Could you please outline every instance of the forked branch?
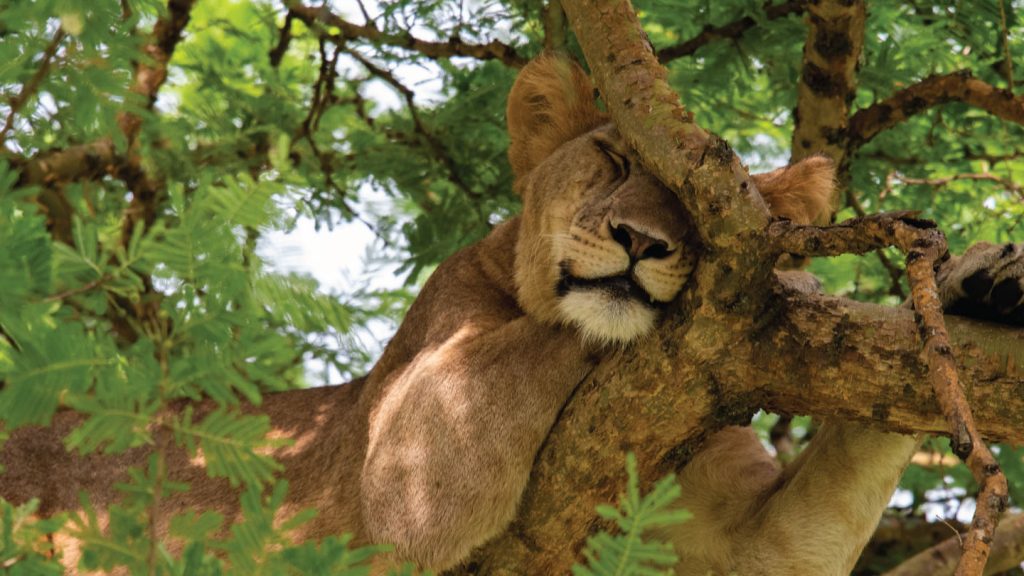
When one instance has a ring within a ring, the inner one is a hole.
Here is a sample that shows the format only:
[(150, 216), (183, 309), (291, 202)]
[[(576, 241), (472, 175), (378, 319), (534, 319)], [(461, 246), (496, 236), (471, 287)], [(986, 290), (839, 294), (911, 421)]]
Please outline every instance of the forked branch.
[(913, 213), (901, 212), (853, 219), (832, 227), (795, 226), (787, 222), (775, 222), (770, 227), (770, 234), (782, 251), (803, 256), (831, 256), (847, 253), (860, 253), (887, 246), (896, 246), (906, 254), (906, 265), (924, 362), (928, 368), (928, 377), (947, 422), (952, 449), (967, 465), (980, 487), (975, 514), (963, 545), (963, 552), (956, 570), (958, 576), (981, 576), (991, 549), (993, 534), (1008, 501), (1008, 488), (1005, 476), (977, 430), (971, 410), (958, 379), (956, 364), (943, 318), (934, 272), (940, 262), (948, 256), (944, 237), (932, 222), (916, 219)]

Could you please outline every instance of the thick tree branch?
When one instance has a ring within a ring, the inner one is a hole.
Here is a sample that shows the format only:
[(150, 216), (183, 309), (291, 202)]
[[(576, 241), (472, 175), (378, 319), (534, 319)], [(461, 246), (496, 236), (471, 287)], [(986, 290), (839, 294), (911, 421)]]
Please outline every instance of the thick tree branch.
[[(923, 383), (927, 377), (918, 354), (919, 345), (913, 311), (902, 308), (892, 308), (821, 295), (785, 294), (780, 298), (778, 317), (753, 345), (752, 358), (755, 366), (750, 374), (758, 377), (763, 408), (778, 412), (857, 420), (897, 432), (927, 432), (948, 435), (948, 428), (933, 392)], [(1024, 417), (1024, 399), (1016, 392), (1024, 383), (1024, 331), (951, 316), (946, 318), (952, 346), (957, 350), (957, 367), (982, 435), (993, 441), (1024, 443), (1024, 430), (1018, 424)], [(749, 393), (750, 383), (739, 381), (735, 392)], [(791, 361), (797, 354), (802, 360), (798, 364)]]
[(898, 91), (888, 98), (856, 112), (850, 119), (848, 131), (851, 151), (855, 150), (872, 139), (878, 134), (899, 124), (911, 117), (934, 106), (954, 101), (959, 101), (986, 111), (999, 118), (1019, 124), (1024, 125), (1024, 97), (1015, 97), (1011, 92), (997, 88), (973, 76), (968, 69), (948, 74), (932, 75), (913, 85)]
[[(746, 16), (720, 26), (707, 25), (697, 36), (683, 42), (663, 48), (657, 52), (658, 59), (662, 64), (678, 58), (692, 55), (700, 48), (714, 41), (721, 39), (738, 39), (758, 24), (752, 16)], [(786, 17), (793, 14), (802, 14), (806, 8), (807, 0), (792, 0), (774, 5), (765, 5), (764, 10), (764, 19), (773, 20)]]
[[(858, 560), (852, 574), (863, 576), (875, 576), (884, 571), (892, 569), (919, 552), (929, 548), (951, 537), (955, 539), (958, 533), (966, 529), (965, 525), (954, 519), (945, 519), (938, 521), (928, 521), (924, 516), (918, 515), (907, 516), (899, 513), (891, 513), (887, 511), (882, 517), (870, 541)], [(918, 456), (931, 457), (931, 453), (918, 452), (912, 460), (917, 464)], [(947, 455), (953, 466), (959, 461), (953, 455)]]
[(457, 37), (453, 37), (444, 42), (436, 42), (419, 39), (408, 32), (392, 33), (381, 31), (369, 21), (361, 25), (348, 22), (325, 7), (316, 7), (308, 6), (296, 1), (290, 1), (286, 3), (290, 12), (311, 27), (319, 23), (338, 28), (342, 37), (349, 39), (363, 39), (378, 45), (385, 45), (408, 49), (433, 59), (460, 56), (472, 57), (483, 60), (496, 59), (509, 66), (519, 68), (526, 64), (526, 59), (513, 47), (494, 40), (485, 44), (466, 43)]
[(18, 186), (45, 185), (95, 178), (105, 174), (114, 174), (120, 166), (124, 165), (124, 158), (117, 151), (111, 139), (105, 138), (88, 144), (78, 145), (62, 149), (41, 153), (30, 159), (12, 155), (4, 156), (19, 172)]
[[(839, 181), (838, 196), (843, 194), (849, 182), (849, 155), (846, 140), (850, 106), (856, 91), (858, 61), (863, 50), (866, 9), (864, 0), (824, 0), (810, 4), (806, 19), (808, 26), (794, 117), (794, 129), (791, 148), (791, 161), (797, 161), (816, 154), (823, 154), (835, 161)], [(832, 203), (834, 209), (842, 203), (837, 196)]]
[(544, 45), (545, 50), (564, 50), (567, 39), (567, 25), (565, 13), (562, 7), (560, 0), (549, 0), (544, 9), (543, 15)]

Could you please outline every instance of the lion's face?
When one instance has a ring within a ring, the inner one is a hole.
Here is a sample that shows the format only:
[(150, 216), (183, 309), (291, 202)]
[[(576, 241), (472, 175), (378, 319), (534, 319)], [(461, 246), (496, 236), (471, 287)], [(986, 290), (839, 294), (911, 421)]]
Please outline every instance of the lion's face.
[(686, 243), (687, 219), (675, 197), (643, 168), (630, 153), (612, 125), (605, 125), (568, 142), (543, 161), (522, 185), (524, 211), (517, 254), (516, 276), (521, 304), (532, 315), (577, 327), (586, 338), (602, 342), (629, 342), (652, 330), (660, 309), (675, 298), (687, 280), (696, 260), (694, 250)]
[[(627, 343), (647, 334), (654, 326), (660, 310), (680, 293), (695, 265), (697, 255), (688, 219), (676, 197), (643, 167), (611, 123), (594, 103), (593, 90), (583, 71), (569, 61), (551, 55), (534, 59), (518, 76), (509, 98), (508, 119), (511, 142), (509, 154), (524, 207), (516, 250), (516, 287), (521, 307), (540, 321), (575, 326), (585, 338), (604, 343)], [(790, 167), (751, 178), (774, 214), (807, 223), (827, 211), (832, 188), (832, 165), (825, 158), (814, 158)]]

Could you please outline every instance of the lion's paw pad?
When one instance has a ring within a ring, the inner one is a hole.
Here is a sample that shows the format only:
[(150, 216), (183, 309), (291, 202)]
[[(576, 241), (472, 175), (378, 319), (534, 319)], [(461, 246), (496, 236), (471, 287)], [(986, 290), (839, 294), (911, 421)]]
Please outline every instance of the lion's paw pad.
[(940, 290), (947, 313), (1024, 326), (1024, 243), (997, 245), (981, 243), (970, 248), (963, 256), (953, 259), (942, 267), (939, 274)]

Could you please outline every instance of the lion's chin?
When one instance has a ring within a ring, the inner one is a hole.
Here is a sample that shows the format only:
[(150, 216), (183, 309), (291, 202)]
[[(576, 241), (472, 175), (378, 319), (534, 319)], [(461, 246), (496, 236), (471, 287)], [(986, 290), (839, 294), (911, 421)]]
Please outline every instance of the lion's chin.
[(584, 339), (600, 344), (625, 344), (641, 338), (654, 328), (658, 310), (633, 298), (625, 298), (607, 291), (590, 289), (591, 290), (571, 290), (559, 299), (558, 308), (564, 319), (578, 328)]

